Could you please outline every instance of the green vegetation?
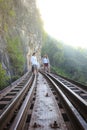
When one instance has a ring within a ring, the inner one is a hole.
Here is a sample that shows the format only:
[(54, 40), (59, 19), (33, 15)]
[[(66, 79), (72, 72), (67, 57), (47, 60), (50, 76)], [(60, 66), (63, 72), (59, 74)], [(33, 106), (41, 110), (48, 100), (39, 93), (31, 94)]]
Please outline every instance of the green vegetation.
[(14, 76), (18, 76), (23, 74), (24, 68), (25, 58), (24, 58), (22, 45), (19, 38), (17, 37), (13, 38), (7, 38), (7, 46), (6, 50), (7, 50), (9, 56), (12, 69), (14, 73)]
[(9, 15), (13, 17), (15, 17), (16, 14), (15, 13), (13, 9), (9, 10)]
[(87, 75), (87, 50), (79, 48), (77, 49), (64, 44), (59, 42), (52, 38), (48, 36), (45, 39), (45, 43), (43, 45), (42, 50), (42, 54), (43, 56), (46, 52), (48, 55), (50, 60), (51, 66), (51, 70), (63, 76), (70, 78), (83, 84), (87, 85), (87, 77), (86, 79)]
[(0, 90), (7, 86), (8, 85), (12, 82), (16, 80), (21, 76), (24, 74), (24, 64), (26, 59), (24, 58), (22, 45), (18, 37), (14, 37), (16, 38), (7, 38), (7, 46), (6, 50), (9, 56), (10, 64), (10, 71), (12, 71), (12, 73), (11, 77), (8, 77), (5, 70), (3, 68), (1, 62), (0, 65)]
[[(0, 21), (2, 33), (3, 37), (5, 33), (9, 32), (8, 31), (9, 26), (12, 26), (13, 24), (12, 19), (13, 21), (13, 19), (16, 15), (16, 14), (13, 7), (13, 0), (0, 0)], [(4, 33), (4, 34), (3, 34), (3, 33)]]
[(8, 77), (6, 76), (6, 72), (3, 68), (1, 62), (0, 65), (0, 90), (3, 89), (4, 86), (8, 85), (8, 81), (7, 83), (8, 80)]

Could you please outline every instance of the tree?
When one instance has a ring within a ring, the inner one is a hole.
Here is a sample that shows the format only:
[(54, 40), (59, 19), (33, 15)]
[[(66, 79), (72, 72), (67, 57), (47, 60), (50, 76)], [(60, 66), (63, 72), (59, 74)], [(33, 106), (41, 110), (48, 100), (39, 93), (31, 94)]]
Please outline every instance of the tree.
[(6, 75), (6, 72), (3, 68), (1, 62), (0, 64), (0, 89), (2, 89), (6, 84), (7, 86), (7, 82), (6, 82), (8, 78)]

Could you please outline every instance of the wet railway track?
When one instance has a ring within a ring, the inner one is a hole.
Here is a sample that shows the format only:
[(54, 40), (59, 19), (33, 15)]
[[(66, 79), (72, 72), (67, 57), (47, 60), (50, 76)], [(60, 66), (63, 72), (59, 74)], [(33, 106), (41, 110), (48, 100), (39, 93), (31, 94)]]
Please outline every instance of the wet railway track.
[[(60, 130), (78, 130), (76, 129), (82, 130), (86, 130), (87, 128), (87, 99), (80, 96), (81, 94), (86, 96), (86, 91), (80, 88), (80, 90), (76, 91), (75, 90), (77, 89), (71, 89), (73, 88), (71, 83), (71, 88), (68, 81), (64, 80), (60, 77), (56, 76), (52, 74), (43, 74), (45, 75), (39, 73), (38, 76), (35, 76), (28, 74), (23, 78), (21, 82), (16, 85), (13, 90), (9, 91), (4, 97), (0, 99), (0, 130), (52, 130), (50, 129), (55, 130), (53, 129)], [(66, 90), (67, 86), (67, 84), (69, 88)]]

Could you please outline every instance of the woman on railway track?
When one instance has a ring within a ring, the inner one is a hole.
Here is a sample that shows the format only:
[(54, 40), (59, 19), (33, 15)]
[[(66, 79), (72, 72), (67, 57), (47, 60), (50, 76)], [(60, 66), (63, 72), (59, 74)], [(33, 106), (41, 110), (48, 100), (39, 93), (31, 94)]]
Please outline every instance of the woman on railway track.
[(43, 59), (44, 69), (45, 73), (46, 71), (49, 72), (50, 72), (50, 64), (49, 59), (47, 55), (44, 55)]
[(37, 74), (37, 57), (35, 56), (35, 52), (34, 52), (31, 57), (32, 70), (32, 71), (34, 75)]

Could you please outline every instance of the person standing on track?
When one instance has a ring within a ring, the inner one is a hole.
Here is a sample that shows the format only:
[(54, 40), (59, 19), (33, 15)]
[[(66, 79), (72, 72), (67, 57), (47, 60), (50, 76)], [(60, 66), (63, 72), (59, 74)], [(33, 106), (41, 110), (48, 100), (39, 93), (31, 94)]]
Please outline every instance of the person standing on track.
[(37, 74), (37, 57), (35, 56), (35, 52), (34, 52), (31, 57), (32, 70), (33, 74)]
[(44, 67), (44, 71), (46, 71), (50, 72), (50, 66), (49, 59), (47, 55), (44, 55), (43, 61)]

